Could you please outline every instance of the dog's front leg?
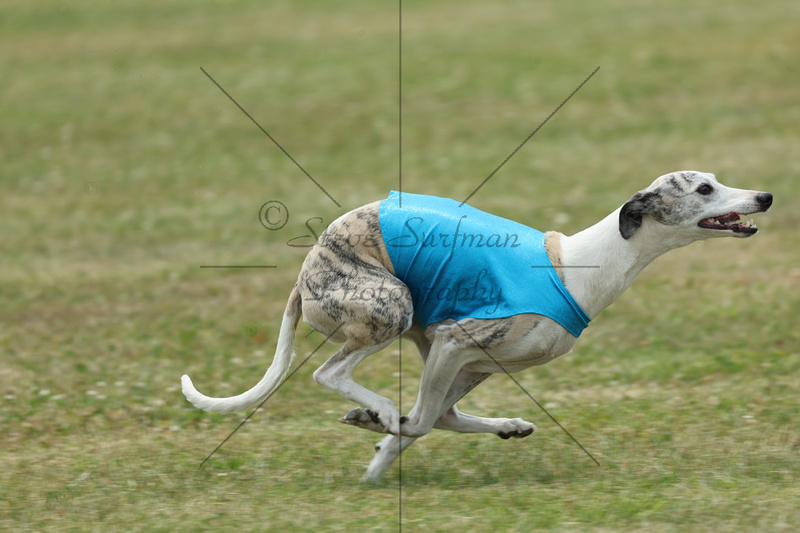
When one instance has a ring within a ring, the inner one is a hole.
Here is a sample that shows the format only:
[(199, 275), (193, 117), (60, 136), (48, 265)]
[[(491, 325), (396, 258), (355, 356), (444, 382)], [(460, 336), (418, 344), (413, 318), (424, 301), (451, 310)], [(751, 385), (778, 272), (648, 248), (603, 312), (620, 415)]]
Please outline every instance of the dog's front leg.
[(433, 343), (421, 377), (417, 403), (406, 418), (401, 419), (401, 435), (409, 437), (419, 437), (428, 433), (433, 427), (436, 421), (449, 406), (444, 406), (446, 398), (464, 363), (459, 358), (459, 349), (456, 345), (443, 341), (441, 336), (437, 336)]
[(537, 429), (535, 425), (519, 418), (510, 419), (506, 418), (484, 418), (460, 412), (456, 406), (452, 406), (449, 410), (440, 417), (435, 424), (433, 428), (464, 433), (493, 433), (504, 439), (512, 438), (523, 438), (529, 436)]
[[(412, 437), (400, 437), (393, 435), (388, 435), (376, 447), (376, 453), (362, 479), (364, 481), (377, 481), (386, 473), (393, 463), (416, 439)], [(448, 391), (440, 410), (440, 417), (433, 426), (438, 428), (442, 418), (448, 416), (451, 410), (455, 408), (455, 404), (487, 378), (491, 374), (483, 373), (469, 372), (462, 369), (457, 375)], [(416, 406), (409, 414), (409, 418), (415, 418)], [(449, 427), (440, 429), (453, 429)]]
[(443, 404), (440, 416), (436, 421), (433, 427), (437, 429), (466, 433), (492, 433), (504, 439), (525, 437), (533, 433), (536, 429), (535, 425), (518, 418), (511, 419), (505, 418), (485, 418), (463, 413), (454, 405), (490, 375), (486, 373), (472, 372), (462, 369), (454, 380)]
[(366, 472), (361, 480), (373, 482), (379, 481), (405, 449), (418, 439), (411, 437), (402, 437), (395, 435), (387, 435), (376, 447), (376, 453), (369, 465)]

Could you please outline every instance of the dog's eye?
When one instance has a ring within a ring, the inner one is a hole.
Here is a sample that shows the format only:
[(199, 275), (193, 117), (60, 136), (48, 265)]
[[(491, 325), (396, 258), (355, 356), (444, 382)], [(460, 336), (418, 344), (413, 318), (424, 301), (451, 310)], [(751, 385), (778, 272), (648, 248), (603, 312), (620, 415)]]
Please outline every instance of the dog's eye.
[(696, 192), (702, 195), (708, 195), (712, 193), (713, 192), (713, 188), (711, 185), (707, 184), (702, 184), (696, 191)]

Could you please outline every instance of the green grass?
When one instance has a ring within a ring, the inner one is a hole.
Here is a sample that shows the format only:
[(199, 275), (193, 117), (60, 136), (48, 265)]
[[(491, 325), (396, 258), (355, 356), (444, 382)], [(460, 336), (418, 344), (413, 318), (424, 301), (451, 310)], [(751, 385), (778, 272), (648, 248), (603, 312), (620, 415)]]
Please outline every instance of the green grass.
[[(12, 2), (0, 20), (0, 358), (0, 429), (0, 529), (11, 531), (395, 531), (538, 531), (793, 531), (800, 518), (799, 350), (800, 217), (797, 76), (800, 7), (790, 0), (699, 2), (405, 2), (403, 8), (403, 188), (463, 199), (598, 65), (601, 71), (471, 200), (472, 205), (542, 228), (574, 232), (598, 220), (661, 173), (684, 168), (712, 171), (727, 185), (772, 191), (775, 208), (757, 218), (761, 233), (752, 239), (698, 243), (660, 258), (583, 336), (574, 353), (515, 377), (601, 461), (597, 468), (504, 376), (493, 377), (460, 404), (465, 411), (488, 416), (521, 416), (536, 422), (542, 431), (522, 441), (434, 432), (414, 445), (385, 480), (375, 488), (358, 482), (378, 437), (336, 423), (353, 405), (313, 383), (311, 371), (336, 349), (327, 345), (202, 468), (198, 466), (240, 418), (202, 413), (183, 400), (178, 378), (187, 371), (202, 391), (227, 396), (251, 387), (271, 360), (283, 307), (305, 253), (286, 241), (319, 230), (346, 210), (382, 197), (398, 183), (398, 5), (384, 2), (190, 1), (56, 2)], [(368, 386), (411, 407), (421, 366), (414, 352), (403, 348), (403, 390), (398, 392), (396, 346), (364, 364), (357, 377)], [(342, 205), (338, 208), (202, 74), (202, 66)], [(269, 199), (284, 202), (292, 213), (285, 229), (269, 232), (258, 223), (258, 208)], [(323, 339), (302, 325), (296, 351), (305, 358)], [(273, 264), (274, 270), (202, 270), (208, 264)]]

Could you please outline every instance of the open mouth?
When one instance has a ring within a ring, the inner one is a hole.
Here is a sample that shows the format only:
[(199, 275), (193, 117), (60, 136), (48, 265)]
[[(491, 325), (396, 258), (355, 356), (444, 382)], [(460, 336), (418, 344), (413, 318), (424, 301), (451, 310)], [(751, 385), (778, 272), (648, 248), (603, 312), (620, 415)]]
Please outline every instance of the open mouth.
[(747, 235), (755, 234), (758, 230), (757, 226), (750, 220), (743, 223), (739, 221), (741, 216), (736, 212), (731, 212), (727, 214), (702, 220), (698, 224), (699, 227), (708, 229), (719, 230), (728, 230), (737, 233), (743, 233)]

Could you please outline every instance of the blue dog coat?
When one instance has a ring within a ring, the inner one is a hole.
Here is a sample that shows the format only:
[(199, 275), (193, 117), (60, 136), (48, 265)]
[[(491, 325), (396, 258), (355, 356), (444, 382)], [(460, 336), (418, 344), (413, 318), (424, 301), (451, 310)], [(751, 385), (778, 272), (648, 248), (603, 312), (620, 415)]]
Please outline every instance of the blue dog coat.
[(590, 320), (562, 283), (545, 252), (543, 233), (523, 225), (482, 211), (450, 199), (402, 192), (402, 208), (399, 193), (393, 190), (387, 199), (380, 202), (379, 217), (382, 236), (396, 275), (411, 291), (415, 314), (424, 326), (447, 319), (478, 318), (482, 319), (503, 318), (524, 313), (540, 314), (555, 320), (577, 338)]

